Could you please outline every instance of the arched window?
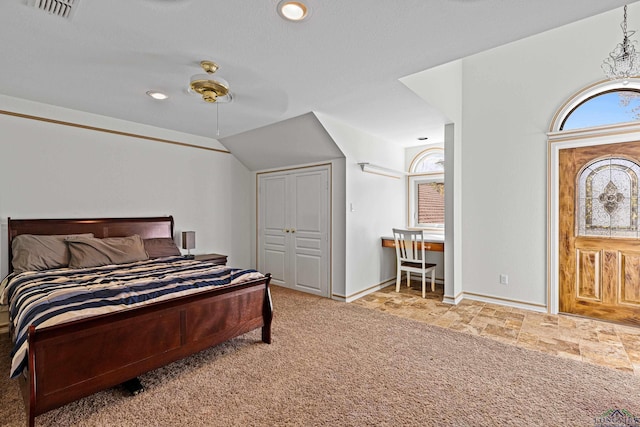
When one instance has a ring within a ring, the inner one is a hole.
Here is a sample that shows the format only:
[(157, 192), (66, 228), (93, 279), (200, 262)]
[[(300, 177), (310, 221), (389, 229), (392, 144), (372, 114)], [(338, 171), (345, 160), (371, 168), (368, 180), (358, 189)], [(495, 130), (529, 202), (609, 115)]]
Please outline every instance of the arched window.
[(410, 169), (410, 173), (444, 173), (444, 151), (440, 148), (432, 148), (423, 151), (413, 159)]
[(561, 131), (571, 131), (593, 127), (640, 121), (640, 79), (630, 79), (626, 84), (619, 80), (600, 82), (580, 91), (572, 96), (555, 114), (550, 131), (554, 132)]
[(445, 203), (444, 196), (445, 192), (444, 179), (444, 150), (438, 146), (424, 150), (414, 158), (409, 169), (410, 173), (408, 189), (409, 209), (409, 226), (415, 228), (423, 228), (443, 232), (445, 223)]
[(569, 112), (559, 130), (568, 130), (635, 121), (640, 120), (640, 91), (634, 89), (630, 90), (626, 89), (617, 89), (598, 94), (583, 101), (575, 107)]

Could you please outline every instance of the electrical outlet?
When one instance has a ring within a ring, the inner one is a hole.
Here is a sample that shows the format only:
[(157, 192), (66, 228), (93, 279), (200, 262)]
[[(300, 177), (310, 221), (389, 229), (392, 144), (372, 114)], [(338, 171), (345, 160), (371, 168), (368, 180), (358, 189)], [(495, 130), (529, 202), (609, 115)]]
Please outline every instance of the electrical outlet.
[(508, 283), (508, 275), (504, 274), (500, 274), (500, 279), (499, 277), (500, 283), (500, 284), (507, 285)]

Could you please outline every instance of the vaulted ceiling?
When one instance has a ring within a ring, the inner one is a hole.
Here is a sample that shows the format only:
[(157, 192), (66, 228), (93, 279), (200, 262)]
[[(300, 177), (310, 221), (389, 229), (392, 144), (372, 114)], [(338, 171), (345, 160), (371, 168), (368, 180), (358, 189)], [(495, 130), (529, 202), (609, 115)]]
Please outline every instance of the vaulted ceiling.
[[(415, 145), (418, 137), (440, 135), (445, 118), (399, 82), (398, 78), (622, 6), (624, 0), (304, 0), (312, 12), (304, 22), (287, 22), (276, 12), (277, 0), (74, 0), (75, 11), (69, 19), (46, 13), (28, 5), (41, 0), (1, 0), (0, 11), (0, 93), (21, 98), (218, 139), (223, 139), (312, 112), (324, 113), (378, 137), (406, 146)], [(199, 61), (213, 60), (221, 67), (216, 74), (229, 81), (234, 101), (217, 106), (209, 104), (187, 90), (190, 76), (201, 72)], [(159, 90), (169, 95), (169, 99), (157, 102), (144, 94), (149, 90)]]

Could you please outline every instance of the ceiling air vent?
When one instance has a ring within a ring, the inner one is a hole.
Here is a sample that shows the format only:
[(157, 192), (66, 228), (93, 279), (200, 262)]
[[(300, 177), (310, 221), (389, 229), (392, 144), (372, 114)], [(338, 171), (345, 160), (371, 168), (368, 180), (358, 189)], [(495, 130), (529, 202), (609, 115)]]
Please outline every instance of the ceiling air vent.
[(69, 19), (70, 19), (73, 13), (78, 6), (79, 0), (28, 0), (28, 4), (36, 8), (54, 15)]

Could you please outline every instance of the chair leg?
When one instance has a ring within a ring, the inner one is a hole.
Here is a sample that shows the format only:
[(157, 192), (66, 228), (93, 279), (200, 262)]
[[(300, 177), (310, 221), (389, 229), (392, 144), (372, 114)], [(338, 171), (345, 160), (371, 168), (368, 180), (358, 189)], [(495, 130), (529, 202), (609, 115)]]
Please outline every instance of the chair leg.
[(396, 281), (396, 292), (400, 292), (401, 274), (401, 272), (398, 268), (397, 272)]
[(434, 292), (435, 292), (435, 268), (431, 270), (431, 291)]
[(410, 284), (411, 277), (410, 274), (411, 274), (408, 270), (407, 273), (407, 287), (408, 287), (412, 286)]
[(423, 269), (422, 274), (422, 298), (426, 298), (426, 273)]

